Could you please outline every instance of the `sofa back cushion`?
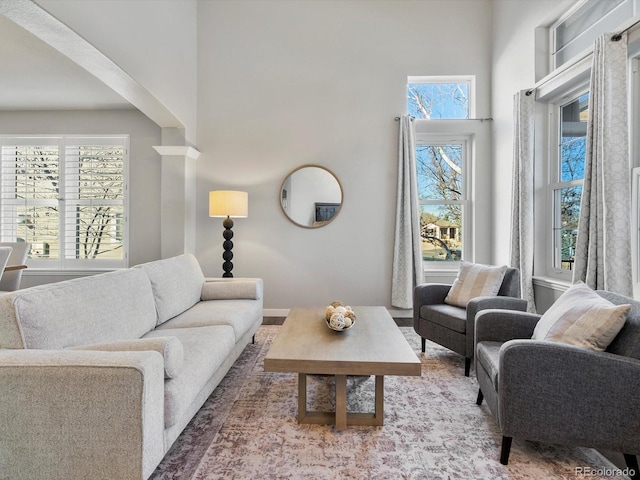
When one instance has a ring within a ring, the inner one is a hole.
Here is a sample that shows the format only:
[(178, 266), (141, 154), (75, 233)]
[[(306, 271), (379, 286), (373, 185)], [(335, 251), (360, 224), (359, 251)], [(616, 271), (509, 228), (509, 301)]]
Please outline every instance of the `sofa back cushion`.
[(595, 292), (615, 305), (631, 304), (631, 308), (628, 314), (625, 324), (606, 350), (608, 352), (634, 358), (640, 360), (640, 302), (619, 294), (601, 290)]
[(101, 342), (140, 338), (155, 327), (156, 313), (150, 282), (144, 272), (133, 269), (123, 270), (28, 288), (0, 296), (0, 348), (19, 348), (56, 349)]
[(187, 310), (200, 301), (203, 283), (205, 279), (197, 259), (191, 253), (139, 265), (138, 268), (144, 271), (150, 280), (156, 305), (157, 315), (157, 324), (159, 325)]

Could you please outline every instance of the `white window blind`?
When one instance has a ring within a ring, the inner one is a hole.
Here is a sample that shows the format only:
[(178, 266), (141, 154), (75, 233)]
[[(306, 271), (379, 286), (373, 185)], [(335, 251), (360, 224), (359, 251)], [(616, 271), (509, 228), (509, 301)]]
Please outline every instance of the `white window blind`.
[(28, 262), (32, 267), (67, 269), (126, 267), (127, 248), (126, 221), (127, 192), (126, 179), (128, 151), (128, 137), (68, 137), (31, 137), (13, 138), (1, 137), (2, 146), (0, 164), (0, 196), (2, 203), (0, 211), (0, 235), (3, 241), (25, 241), (33, 243)]

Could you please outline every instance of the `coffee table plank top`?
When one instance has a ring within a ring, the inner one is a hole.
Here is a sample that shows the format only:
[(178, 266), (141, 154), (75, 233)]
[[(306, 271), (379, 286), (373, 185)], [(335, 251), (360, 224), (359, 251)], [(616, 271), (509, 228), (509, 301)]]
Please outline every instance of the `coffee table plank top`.
[(355, 325), (351, 329), (341, 332), (332, 331), (326, 324), (324, 308), (296, 308), (291, 310), (265, 358), (264, 363), (264, 371), (346, 375), (421, 375), (421, 365), (417, 355), (406, 340), (385, 307), (353, 307), (356, 317)]

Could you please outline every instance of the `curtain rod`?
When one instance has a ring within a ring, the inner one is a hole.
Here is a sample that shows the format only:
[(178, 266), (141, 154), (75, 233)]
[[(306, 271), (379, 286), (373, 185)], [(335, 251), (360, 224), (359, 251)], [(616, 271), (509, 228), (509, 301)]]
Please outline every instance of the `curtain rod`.
[(611, 40), (616, 42), (621, 40), (623, 34), (630, 30), (637, 25), (640, 24), (640, 19), (616, 34), (611, 37)]
[[(464, 119), (438, 119), (441, 120), (467, 120), (484, 122), (485, 121), (491, 121), (494, 119), (490, 117), (486, 118), (482, 118)], [(398, 121), (402, 118), (397, 116), (393, 119), (396, 121)], [(410, 118), (412, 121), (415, 120), (415, 117), (411, 116)]]
[[(640, 20), (638, 20), (616, 34), (612, 35), (611, 40), (615, 42), (620, 41), (623, 34), (627, 32), (639, 24), (640, 24)], [(554, 76), (533, 87), (525, 92), (526, 96), (530, 96), (534, 92), (543, 85), (554, 78)], [(588, 57), (594, 53), (591, 50), (590, 52), (581, 57), (570, 64), (567, 68), (577, 64)]]

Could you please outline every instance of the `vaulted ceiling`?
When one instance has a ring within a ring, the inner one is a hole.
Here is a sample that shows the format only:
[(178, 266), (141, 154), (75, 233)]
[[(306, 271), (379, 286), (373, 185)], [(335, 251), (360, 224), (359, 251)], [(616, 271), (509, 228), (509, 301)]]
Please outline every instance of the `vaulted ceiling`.
[(131, 104), (95, 77), (62, 54), (4, 16), (0, 14), (0, 110), (115, 109), (133, 108)]

